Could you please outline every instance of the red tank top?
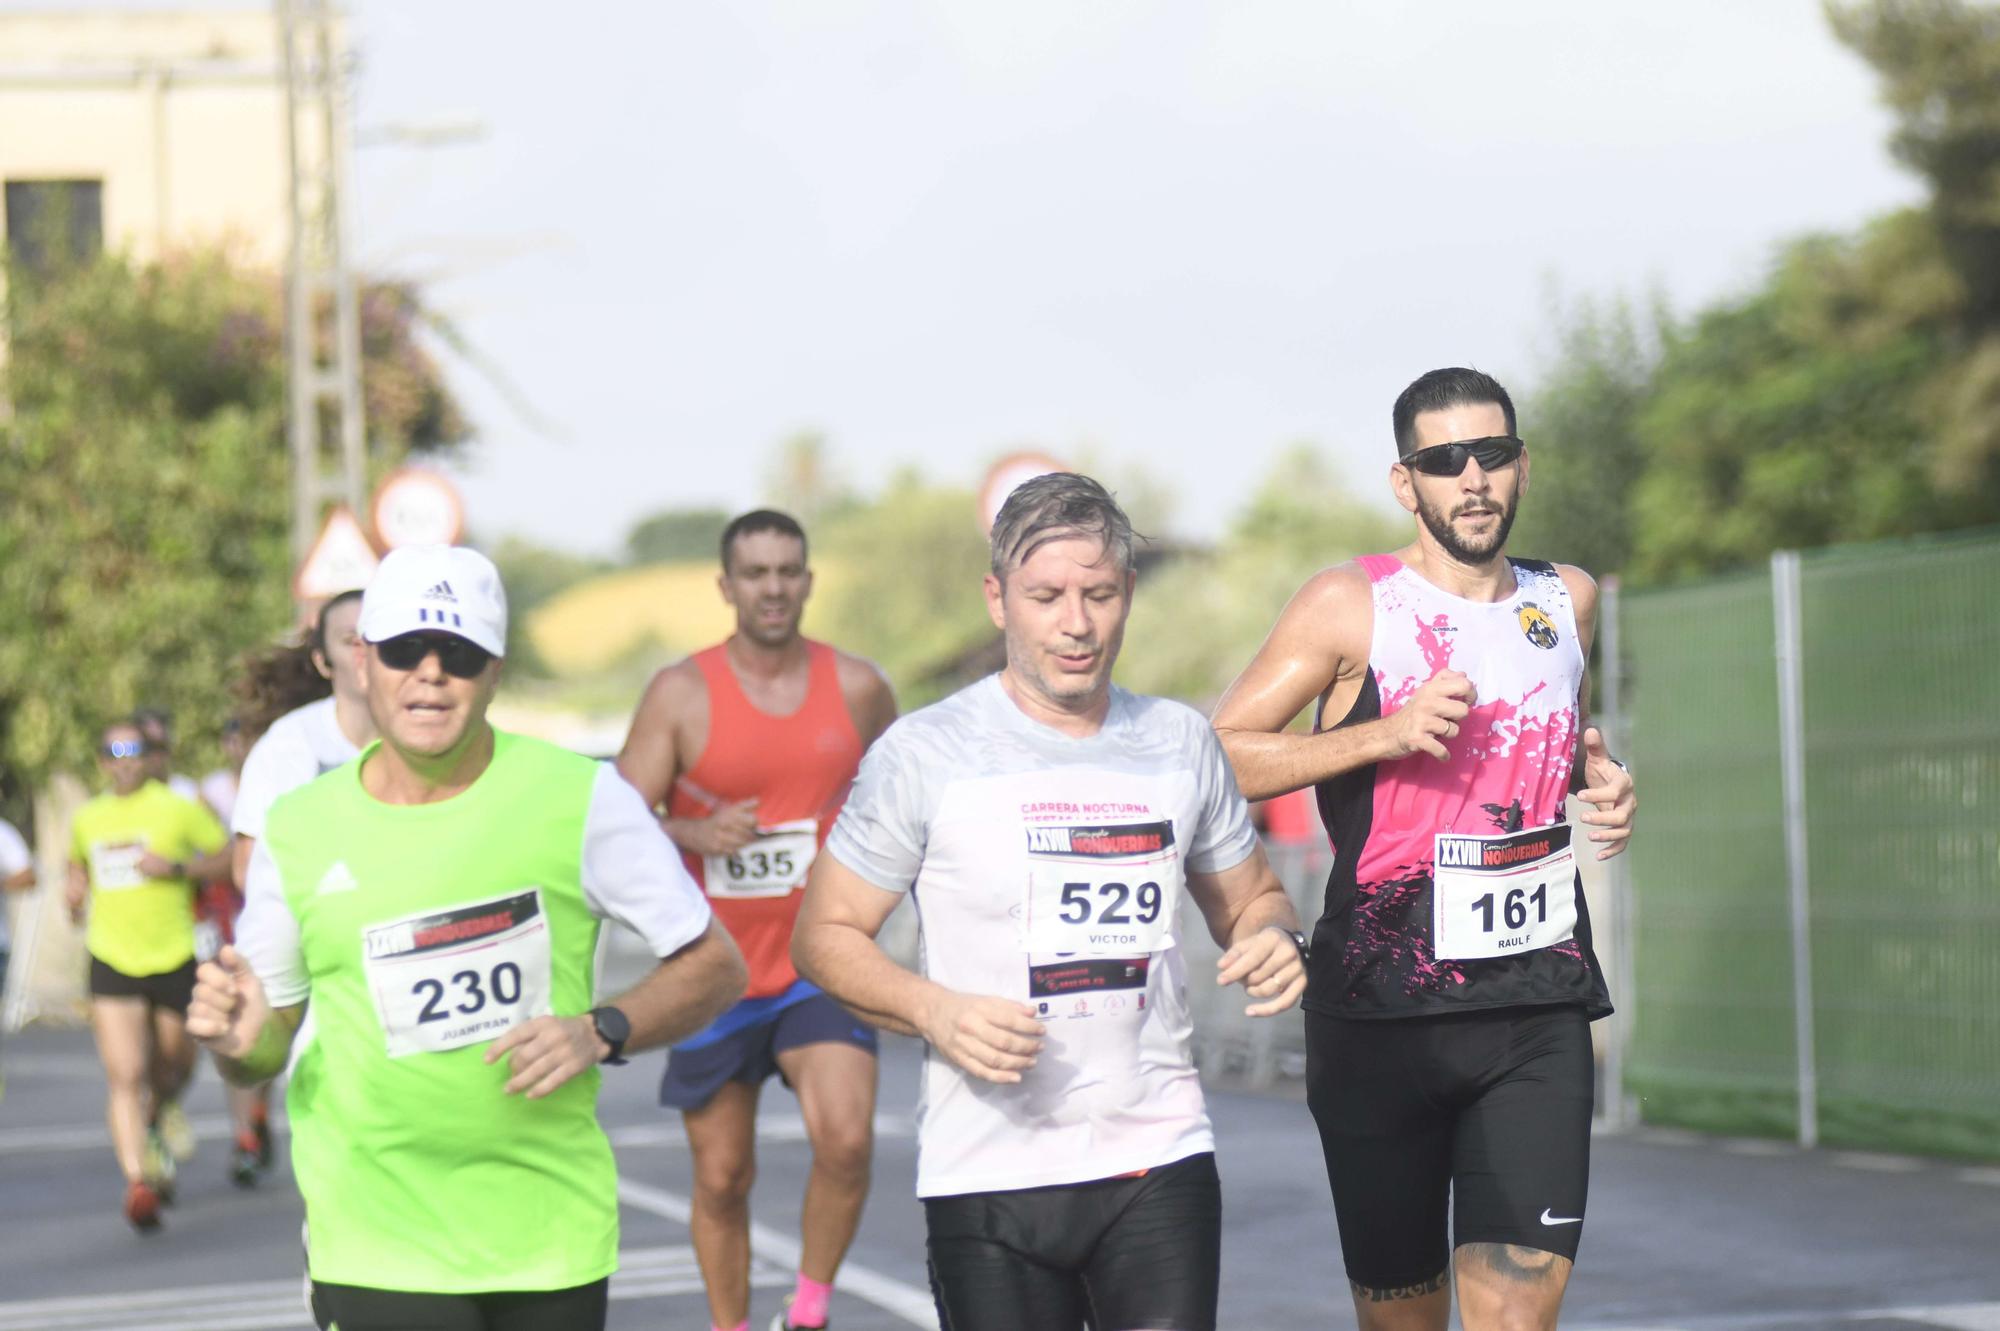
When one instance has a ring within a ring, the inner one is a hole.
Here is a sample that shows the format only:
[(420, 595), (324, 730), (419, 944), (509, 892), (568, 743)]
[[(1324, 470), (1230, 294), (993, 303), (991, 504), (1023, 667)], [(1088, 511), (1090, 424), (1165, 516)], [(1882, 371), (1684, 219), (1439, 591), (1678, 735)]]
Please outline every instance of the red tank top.
[(733, 856), (704, 858), (684, 851), (684, 862), (746, 958), (750, 975), (746, 998), (782, 994), (798, 978), (789, 958), (790, 943), (807, 869), (833, 826), (864, 752), (839, 685), (835, 651), (824, 643), (808, 640), (809, 676), (805, 702), (790, 715), (773, 716), (755, 707), (744, 693), (720, 644), (692, 657), (706, 683), (709, 708), (708, 738), (700, 758), (670, 791), (669, 813), (676, 818), (703, 818), (723, 804), (757, 797), (760, 836)]

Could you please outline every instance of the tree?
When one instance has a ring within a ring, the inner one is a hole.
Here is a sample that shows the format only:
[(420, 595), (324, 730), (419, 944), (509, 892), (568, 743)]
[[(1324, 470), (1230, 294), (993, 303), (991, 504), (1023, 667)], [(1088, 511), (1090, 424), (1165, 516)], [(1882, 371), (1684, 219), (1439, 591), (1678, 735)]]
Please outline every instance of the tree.
[(1518, 406), (1520, 429), (1529, 442), (1531, 488), (1520, 508), (1509, 547), (1531, 556), (1576, 564), (1600, 576), (1626, 569), (1633, 546), (1631, 491), (1644, 465), (1636, 419), (1647, 398), (1668, 319), (1661, 307), (1643, 319), (1623, 299), (1553, 307), (1558, 349), (1550, 369)]
[[(0, 434), (0, 764), (14, 783), (38, 784), (54, 770), (85, 770), (101, 723), (142, 704), (170, 707), (200, 758), (207, 758), (230, 703), (225, 688), (241, 651), (267, 641), (290, 623), (289, 482), (279, 291), (274, 277), (235, 269), (216, 251), (140, 266), (112, 256), (39, 274), (10, 264), (6, 283), (4, 397), (12, 411)], [(381, 461), (457, 443), (466, 427), (427, 356), (412, 339), (408, 290), (375, 288), (363, 304), (373, 312), (364, 344), (371, 435)]]
[(1141, 578), (1118, 675), (1120, 682), (1136, 690), (1183, 698), (1204, 706), (1213, 701), (1255, 653), (1289, 597), (1316, 571), (1361, 554), (1398, 548), (1410, 539), (1408, 520), (1358, 498), (1337, 472), (1311, 445), (1299, 444), (1282, 451), (1217, 548), (1180, 557)]
[(1827, 3), (1826, 12), (1835, 35), (1870, 64), (1882, 80), (1883, 96), (1900, 122), (1890, 144), (1895, 156), (1923, 176), (1931, 187), (1930, 211), (1944, 252), (1966, 288), (1969, 318), (1984, 329), (2000, 325), (2000, 7), (1957, 0), (1871, 0), (1867, 3)]
[(825, 436), (817, 431), (800, 431), (780, 443), (766, 473), (765, 490), (771, 504), (794, 517), (811, 532), (817, 522), (853, 504), (853, 497), (835, 466)]
[(650, 515), (634, 525), (626, 537), (626, 560), (633, 565), (702, 559), (713, 560), (718, 557), (720, 536), (733, 515), (720, 507), (667, 509)]
[[(907, 694), (910, 682), (993, 632), (979, 591), (988, 562), (987, 547), (977, 528), (975, 496), (967, 490), (929, 485), (915, 469), (903, 469), (874, 499), (853, 504), (813, 533), (818, 574), (807, 624), (813, 633), (876, 660)], [(927, 699), (905, 696), (904, 707)]]
[(1890, 146), (1897, 157), (1924, 177), (1932, 192), (1927, 214), (1939, 254), (1958, 281), (1963, 305), (1939, 313), (1954, 346), (1947, 362), (1926, 388), (1924, 408), (1933, 436), (1929, 459), (1932, 483), (1947, 491), (1989, 495), (2000, 486), (2000, 6), (1952, 0), (1874, 0), (1864, 4), (1829, 3), (1827, 13), (1836, 35), (1875, 69), (1899, 124)]

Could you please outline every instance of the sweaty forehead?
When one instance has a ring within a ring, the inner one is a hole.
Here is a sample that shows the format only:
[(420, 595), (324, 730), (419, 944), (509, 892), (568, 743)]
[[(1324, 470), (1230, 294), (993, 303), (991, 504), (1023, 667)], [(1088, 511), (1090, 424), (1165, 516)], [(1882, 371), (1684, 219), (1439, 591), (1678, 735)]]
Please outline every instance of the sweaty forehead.
[(1011, 580), (1022, 588), (1047, 588), (1090, 587), (1102, 584), (1117, 585), (1122, 583), (1124, 573), (1101, 539), (1093, 536), (1068, 536), (1050, 540), (1036, 548), (1014, 571)]
[(1491, 437), (1508, 433), (1505, 411), (1496, 402), (1457, 405), (1419, 413), (1413, 422), (1416, 449), (1443, 443)]
[(732, 541), (730, 556), (731, 570), (737, 570), (747, 566), (770, 566), (802, 562), (804, 546), (799, 538), (788, 533), (774, 530), (761, 530), (737, 536)]

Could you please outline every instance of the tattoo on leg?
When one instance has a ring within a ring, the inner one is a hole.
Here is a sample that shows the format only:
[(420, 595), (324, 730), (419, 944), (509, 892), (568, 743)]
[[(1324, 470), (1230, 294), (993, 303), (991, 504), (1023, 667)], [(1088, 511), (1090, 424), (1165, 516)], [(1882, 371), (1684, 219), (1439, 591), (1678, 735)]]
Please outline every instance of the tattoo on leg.
[(1536, 1284), (1544, 1283), (1561, 1274), (1557, 1263), (1564, 1260), (1557, 1254), (1516, 1245), (1493, 1243), (1473, 1243), (1461, 1246), (1460, 1252), (1478, 1262), (1495, 1274), (1516, 1282)]
[(1440, 1292), (1447, 1287), (1449, 1273), (1448, 1269), (1431, 1278), (1413, 1285), (1387, 1288), (1370, 1288), (1350, 1280), (1350, 1288), (1357, 1302), (1379, 1303), (1415, 1299)]

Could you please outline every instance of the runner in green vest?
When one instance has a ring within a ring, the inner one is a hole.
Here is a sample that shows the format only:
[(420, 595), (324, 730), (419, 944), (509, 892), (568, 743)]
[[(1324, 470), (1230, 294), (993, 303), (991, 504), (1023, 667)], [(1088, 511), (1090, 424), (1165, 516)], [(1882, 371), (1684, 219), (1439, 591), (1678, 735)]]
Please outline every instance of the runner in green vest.
[[(745, 966), (638, 794), (609, 766), (525, 737), (496, 732), (486, 720), (505, 645), (505, 600), (497, 572), (484, 557), (463, 548), (408, 547), (387, 556), (364, 597), (357, 654), (380, 743), (273, 804), (250, 867), (238, 945), (200, 969), (187, 1025), (233, 1081), (251, 1085), (283, 1069), (310, 998), (314, 1031), (301, 1047), (288, 1095), (294, 1169), (306, 1205), (313, 1311), (323, 1331), (378, 1331), (418, 1325), (448, 1331), (586, 1331), (604, 1326), (608, 1278), (617, 1263), (616, 1175), (609, 1144), (596, 1120), (597, 1064), (698, 1031), (741, 996)], [(593, 1008), (593, 956), (603, 918), (634, 928), (663, 960), (643, 981), (608, 1004)]]

